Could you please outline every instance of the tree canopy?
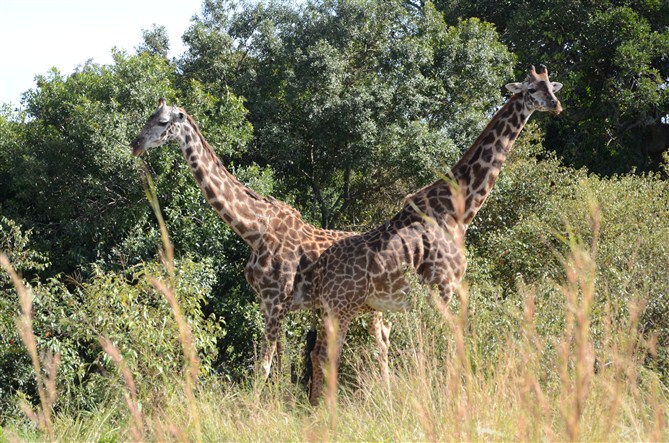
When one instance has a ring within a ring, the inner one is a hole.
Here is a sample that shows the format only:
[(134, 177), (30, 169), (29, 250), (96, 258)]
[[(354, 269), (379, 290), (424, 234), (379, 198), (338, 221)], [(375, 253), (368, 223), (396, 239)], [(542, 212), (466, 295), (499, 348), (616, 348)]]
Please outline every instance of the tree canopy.
[(566, 86), (561, 97), (565, 110), (561, 119), (548, 122), (546, 145), (562, 156), (567, 163), (601, 173), (627, 172), (635, 168), (639, 170), (657, 170), (661, 162), (661, 154), (669, 148), (669, 31), (669, 2), (657, 0), (600, 0), (502, 1), (436, 0), (435, 4), (452, 24), (462, 17), (475, 16), (495, 24), (502, 40), (519, 59), (526, 63), (535, 60), (545, 63)]
[(387, 199), (395, 200), (434, 177), (443, 162), (450, 163), (474, 136), (491, 109), (502, 102), (500, 85), (510, 76), (514, 58), (499, 41), (493, 26), (473, 18), (448, 27), (439, 12), (428, 6), (420, 10), (396, 0), (383, 2), (371, 1), (344, 2), (338, 1), (308, 2), (299, 7), (280, 3), (258, 3), (239, 12), (223, 1), (205, 2), (203, 13), (184, 37), (190, 49), (180, 62), (186, 78), (195, 78), (213, 90), (229, 86), (246, 99), (255, 133), (251, 153), (258, 162), (271, 165), (277, 175), (289, 188), (297, 191), (294, 197), (323, 227), (358, 226), (381, 214), (366, 214), (375, 206), (382, 215)]

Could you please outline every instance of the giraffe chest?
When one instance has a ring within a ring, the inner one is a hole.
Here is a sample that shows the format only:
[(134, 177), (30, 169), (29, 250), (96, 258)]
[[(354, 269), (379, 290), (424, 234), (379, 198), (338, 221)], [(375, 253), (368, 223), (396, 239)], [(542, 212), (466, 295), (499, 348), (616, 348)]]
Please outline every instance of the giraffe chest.
[(268, 251), (262, 252), (255, 252), (250, 256), (245, 269), (245, 276), (250, 285), (259, 293), (268, 289), (280, 289), (283, 293), (287, 281), (292, 280), (297, 266), (296, 261), (292, 259), (292, 255), (278, 255)]
[(291, 297), (296, 277), (303, 268), (316, 260), (317, 255), (301, 242), (284, 239), (284, 241), (273, 245), (268, 245), (253, 251), (247, 263), (245, 270), (246, 279), (258, 293), (266, 289), (277, 290)]

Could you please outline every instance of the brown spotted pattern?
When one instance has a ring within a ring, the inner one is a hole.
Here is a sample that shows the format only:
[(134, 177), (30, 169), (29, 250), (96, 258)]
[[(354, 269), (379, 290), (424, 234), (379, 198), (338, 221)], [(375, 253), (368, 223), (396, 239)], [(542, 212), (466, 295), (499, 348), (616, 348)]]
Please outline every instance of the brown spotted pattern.
[(546, 68), (542, 65), (538, 71), (531, 67), (527, 79), (522, 83), (506, 85), (514, 94), (494, 116), (488, 125), (452, 169), (450, 177), (438, 180), (406, 198), (403, 209), (381, 226), (366, 233), (350, 236), (336, 242), (320, 256), (313, 278), (313, 290), (323, 310), (321, 332), (311, 356), (313, 371), (310, 399), (312, 404), (317, 404), (322, 391), (324, 365), (327, 357), (326, 345), (328, 341), (326, 324), (331, 321), (336, 324), (336, 367), (350, 321), (360, 312), (370, 308), (381, 312), (408, 309), (410, 285), (405, 277), (407, 271), (414, 272), (423, 284), (438, 291), (444, 302), (448, 302), (464, 275), (467, 263), (464, 253), (464, 238), (468, 226), (489, 195), (509, 151), (533, 111), (561, 112), (561, 106), (554, 94), (563, 85), (549, 82)]
[[(134, 155), (139, 156), (150, 148), (160, 146), (173, 139), (177, 140), (197, 182), (207, 200), (220, 216), (250, 247), (251, 254), (245, 269), (245, 277), (258, 296), (265, 323), (265, 340), (262, 352), (262, 370), (265, 377), (269, 375), (272, 359), (277, 347), (282, 321), (289, 310), (315, 308), (310, 289), (312, 272), (319, 255), (336, 240), (353, 234), (348, 232), (319, 229), (303, 221), (298, 211), (288, 205), (271, 198), (262, 196), (240, 183), (224, 166), (200, 132), (196, 123), (184, 110), (174, 106), (168, 106), (163, 98), (132, 144)], [(379, 313), (374, 316), (372, 333), (377, 338), (381, 355), (380, 362), (387, 361), (387, 332)], [(382, 372), (387, 374), (387, 368), (382, 367)]]

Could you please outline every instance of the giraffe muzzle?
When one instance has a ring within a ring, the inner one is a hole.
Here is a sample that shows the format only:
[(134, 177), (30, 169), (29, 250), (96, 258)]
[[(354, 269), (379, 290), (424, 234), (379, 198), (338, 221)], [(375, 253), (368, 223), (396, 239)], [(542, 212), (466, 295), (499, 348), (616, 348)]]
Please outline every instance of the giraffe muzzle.
[(144, 153), (145, 149), (142, 148), (142, 138), (138, 137), (131, 143), (132, 151), (132, 155), (135, 156), (140, 156)]

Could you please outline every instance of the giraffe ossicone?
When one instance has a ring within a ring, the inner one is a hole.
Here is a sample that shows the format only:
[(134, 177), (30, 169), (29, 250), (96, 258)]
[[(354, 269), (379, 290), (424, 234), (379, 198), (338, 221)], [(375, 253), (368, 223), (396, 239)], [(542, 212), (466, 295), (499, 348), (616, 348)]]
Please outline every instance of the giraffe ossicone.
[[(169, 106), (162, 97), (157, 107), (131, 145), (133, 155), (140, 156), (149, 149), (161, 146), (172, 140), (178, 141), (182, 152), (194, 176), (206, 199), (219, 215), (249, 246), (251, 253), (245, 269), (245, 278), (258, 296), (265, 323), (265, 339), (261, 353), (261, 366), (264, 378), (269, 376), (273, 357), (277, 349), (282, 321), (290, 310), (315, 309), (315, 301), (310, 290), (314, 266), (320, 254), (336, 240), (354, 234), (349, 232), (319, 229), (303, 221), (299, 212), (290, 206), (275, 199), (260, 195), (240, 182), (226, 169), (200, 131), (195, 121), (185, 110), (175, 106)], [(387, 338), (383, 340), (384, 334), (373, 329), (372, 334), (379, 339), (380, 362), (387, 361)], [(379, 313), (372, 324), (381, 331), (385, 330)], [(388, 374), (387, 367), (381, 367), (382, 374)]]
[[(414, 270), (422, 284), (437, 289), (442, 300), (448, 302), (464, 276), (467, 264), (464, 252), (464, 239), (467, 228), (489, 195), (511, 148), (533, 111), (559, 113), (563, 109), (555, 94), (563, 84), (549, 81), (547, 68), (541, 65), (537, 71), (530, 65), (527, 77), (523, 82), (509, 84), (505, 87), (514, 94), (493, 117), (486, 127), (451, 170), (450, 177), (439, 179), (407, 197), (402, 209), (385, 223), (374, 230), (340, 239), (321, 254), (314, 272), (312, 289), (322, 312), (321, 331), (312, 354), (313, 379), (310, 389), (310, 401), (314, 406), (318, 403), (323, 387), (323, 371), (328, 356), (327, 343), (333, 343), (337, 348), (331, 355), (335, 355), (334, 367), (338, 367), (341, 350), (351, 320), (365, 309), (383, 310), (397, 310), (407, 307), (410, 285), (405, 276), (406, 269)], [(336, 337), (328, 337), (327, 324), (337, 324)]]

